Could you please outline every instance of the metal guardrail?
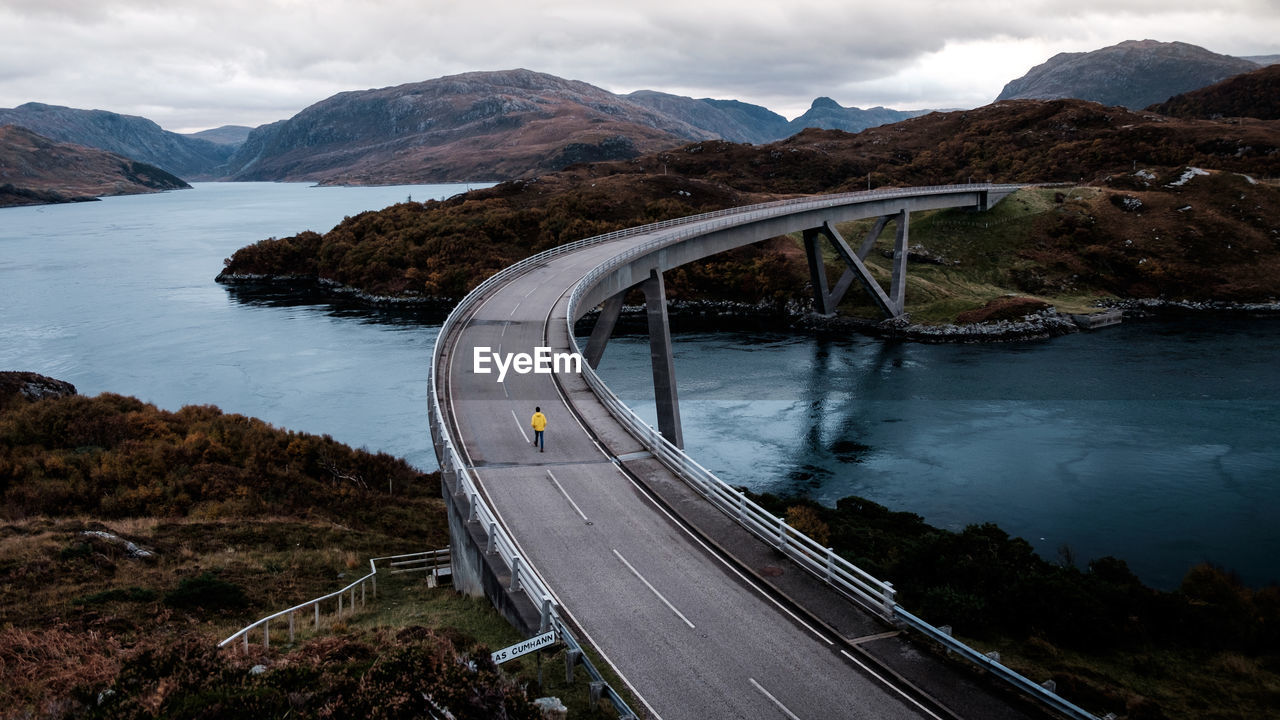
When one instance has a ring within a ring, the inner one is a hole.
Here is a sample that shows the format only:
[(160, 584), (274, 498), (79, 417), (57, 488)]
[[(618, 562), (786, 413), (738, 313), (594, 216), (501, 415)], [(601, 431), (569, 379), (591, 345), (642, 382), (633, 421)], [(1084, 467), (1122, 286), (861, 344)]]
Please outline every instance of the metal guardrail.
[[(901, 197), (979, 191), (1012, 191), (1026, 185), (967, 184), (867, 191), (779, 201), (722, 210), (624, 229), (561, 245), (526, 258), (489, 277), (462, 299), (442, 324), (434, 347), (429, 391), (430, 423), (441, 471), (455, 476), (459, 493), (467, 496), (473, 518), (488, 529), (489, 551), (498, 554), (512, 570), (511, 591), (523, 590), (542, 612), (542, 628), (556, 627), (567, 644), (578, 645), (561, 615), (556, 597), (523, 555), (485, 499), (467, 463), (460, 456), (440, 404), (437, 373), (453, 330), (495, 287), (559, 255), (607, 242), (666, 231), (601, 263), (578, 282), (570, 296), (567, 317), (569, 348), (580, 353), (573, 328), (577, 307), (590, 287), (607, 273), (638, 256), (715, 230), (803, 211)], [(613, 393), (590, 367), (583, 365), (583, 377), (601, 401), (650, 451), (712, 502), (748, 529), (850, 598), (890, 620), (896, 620), (914, 628), (983, 667), (1002, 669), (994, 674), (1076, 720), (1099, 719), (910, 614), (895, 603), (892, 584), (877, 579), (769, 513), (697, 463), (641, 419)], [(622, 717), (635, 717), (620, 696), (606, 684), (609, 698)], [(582, 656), (593, 679), (602, 679)]]
[(377, 594), (377, 561), (391, 560), (390, 567), (408, 564), (417, 565), (413, 570), (392, 570), (388, 572), (432, 571), (437, 580), (440, 574), (440, 563), (449, 563), (450, 548), (439, 550), (370, 559), (370, 572), (341, 589), (262, 618), (236, 632), (219, 643), (217, 647), (225, 647), (241, 638), (244, 650), (248, 650), (250, 635), (255, 629), (261, 629), (263, 647), (270, 647), (271, 621), (287, 617), (289, 642), (293, 642), (295, 636), (296, 614), (301, 611), (312, 608), (315, 628), (319, 628), (322, 619), (321, 608), (322, 603), (336, 600), (334, 618), (340, 618), (344, 611), (344, 598), (349, 597), (346, 607), (353, 613), (356, 607), (356, 588), (360, 590), (360, 607), (366, 604), (366, 588), (371, 586), (373, 597)]
[[(1036, 683), (911, 614), (895, 602), (892, 584), (874, 577), (771, 514), (745, 497), (744, 493), (728, 485), (675, 446), (626, 406), (588, 365), (583, 367), (584, 379), (611, 413), (664, 463), (711, 502), (751, 532), (842, 593), (889, 620), (905, 624), (1068, 717), (1078, 720), (1098, 720), (1096, 716), (1064, 699), (1046, 687)], [(566, 316), (570, 350), (580, 352), (574, 331), (574, 318), (584, 296), (599, 279), (633, 259), (672, 244), (729, 226), (745, 224), (781, 214), (887, 197), (973, 190), (1014, 190), (1022, 185), (968, 185), (918, 188), (907, 191), (880, 191), (854, 193), (808, 202), (791, 201), (754, 206), (744, 214), (714, 222), (703, 222), (720, 215), (695, 216), (675, 230), (604, 261), (581, 279), (571, 293)]]
[[(807, 570), (820, 577), (847, 596), (887, 619), (894, 618), (894, 590), (891, 583), (879, 580), (787, 524), (784, 518), (776, 517), (704, 468), (641, 419), (613, 393), (590, 367), (583, 367), (583, 377), (600, 400), (620, 422), (660, 459), (710, 501), (758, 537), (786, 554)], [(571, 351), (580, 352), (573, 330), (575, 316), (584, 297), (600, 279), (634, 259), (673, 244), (717, 230), (804, 211), (900, 197), (991, 190), (1011, 190), (1021, 186), (980, 184), (860, 192), (763, 204), (740, 209), (728, 217), (722, 212), (688, 218), (688, 222), (647, 242), (612, 257), (593, 268), (575, 286), (570, 296), (566, 320)]]
[(976, 666), (985, 670), (1023, 692), (1027, 693), (1052, 708), (1070, 718), (1081, 720), (1098, 720), (1097, 716), (1064, 699), (1043, 685), (1038, 684), (1004, 665), (993, 657), (983, 654), (938, 628), (913, 615), (900, 606), (895, 606), (895, 615), (898, 620), (948, 649)]

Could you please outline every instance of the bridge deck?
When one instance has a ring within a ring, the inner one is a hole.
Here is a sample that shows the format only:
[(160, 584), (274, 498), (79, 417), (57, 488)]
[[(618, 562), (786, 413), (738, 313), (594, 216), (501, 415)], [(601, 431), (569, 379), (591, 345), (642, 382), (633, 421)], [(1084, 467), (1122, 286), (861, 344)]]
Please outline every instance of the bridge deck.
[[(697, 498), (616, 422), (578, 375), (508, 374), (503, 383), (473, 370), (473, 348), (486, 346), (495, 352), (530, 352), (539, 345), (567, 352), (566, 292), (603, 259), (649, 239), (642, 235), (597, 245), (551, 259), (492, 291), (444, 345), (447, 361), (441, 383), (450, 428), (494, 509), (572, 618), (657, 716), (665, 718), (900, 718), (937, 717), (860, 668), (856, 649), (840, 639), (878, 635), (888, 628), (821, 590), (794, 600), (822, 605), (828, 627), (790, 609), (750, 571), (773, 558), (772, 566), (786, 567), (781, 559)], [(971, 717), (1021, 717), (1017, 711), (987, 697), (975, 697), (966, 681), (929, 668), (933, 692), (966, 697), (961, 707), (982, 707)], [(544, 453), (532, 448), (529, 417), (538, 405), (549, 419)], [(661, 493), (663, 503), (705, 528), (707, 543), (671, 516), (644, 486)], [(800, 569), (786, 568), (776, 585), (803, 581)], [(889, 640), (888, 656), (914, 652), (896, 640)], [(731, 547), (743, 564), (724, 559), (714, 545)]]

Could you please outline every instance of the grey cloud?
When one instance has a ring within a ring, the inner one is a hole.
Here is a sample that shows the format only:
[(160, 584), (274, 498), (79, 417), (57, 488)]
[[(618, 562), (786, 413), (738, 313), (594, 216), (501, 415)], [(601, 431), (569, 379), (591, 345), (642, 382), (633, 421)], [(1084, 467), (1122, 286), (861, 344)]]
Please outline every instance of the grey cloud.
[[(1238, 44), (1250, 53), (1280, 52), (1280, 13), (1270, 0), (1220, 0), (1201, 23), (1188, 14), (1205, 7), (1200, 0), (959, 1), (905, 0), (866, 2), (795, 0), (790, 3), (748, 3), (723, 0), (650, 0), (642, 5), (633, 2), (380, 0), (358, 3), (341, 0), (225, 0), (201, 5), (147, 0), (82, 3), (75, 0), (0, 1), (0, 23), (6, 27), (6, 46), (0, 50), (0, 107), (35, 100), (139, 114), (142, 108), (157, 109), (153, 118), (166, 127), (199, 127), (226, 123), (257, 124), (285, 117), (336, 92), (419, 81), (459, 72), (526, 67), (622, 91), (646, 88), (804, 109), (816, 95), (831, 95), (846, 104), (896, 103), (920, 107), (953, 85), (943, 76), (899, 82), (887, 80), (950, 44), (1002, 39), (1084, 50), (1156, 33), (1230, 53), (1207, 42)], [(1002, 85), (1028, 67), (983, 67), (992, 98)], [(876, 99), (855, 96), (869, 89)]]

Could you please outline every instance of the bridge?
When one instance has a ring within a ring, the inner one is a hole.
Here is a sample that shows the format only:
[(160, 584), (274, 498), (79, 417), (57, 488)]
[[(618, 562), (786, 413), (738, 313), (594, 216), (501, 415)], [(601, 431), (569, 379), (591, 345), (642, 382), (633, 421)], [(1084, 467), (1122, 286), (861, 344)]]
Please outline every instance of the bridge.
[[(1088, 713), (916, 618), (896, 603), (892, 585), (872, 577), (759, 508), (684, 455), (662, 271), (776, 235), (802, 232), (809, 257), (817, 312), (831, 312), (852, 283), (859, 282), (888, 318), (903, 314), (910, 212), (944, 208), (986, 209), (1018, 187), (982, 184), (863, 192), (766, 203), (633, 228), (561, 246), (519, 262), (485, 281), (457, 305), (440, 330), (433, 356), (430, 391), (431, 428), (449, 512), (455, 588), (487, 597), (526, 635), (554, 628), (574, 647), (581, 636), (615, 669), (641, 708), (611, 694), (620, 712), (665, 718), (1028, 718), (1027, 705), (1009, 698), (1030, 696), (1062, 716), (1092, 718)], [(616, 398), (594, 372), (627, 292), (637, 286), (645, 293), (659, 428), (649, 427)], [(993, 692), (911, 645), (902, 630), (926, 635), (1005, 683), (1008, 692)], [(577, 372), (527, 372), (543, 358), (580, 352), (573, 325), (595, 307), (602, 307)], [(888, 222), (897, 226), (891, 284), (886, 292), (862, 262)], [(836, 230), (837, 223), (875, 217), (873, 231), (854, 250)], [(846, 272), (829, 285), (819, 244), (825, 237), (845, 262)], [(545, 452), (534, 447), (528, 424), (536, 406), (548, 417)], [(527, 354), (512, 370), (498, 383), (498, 357)]]

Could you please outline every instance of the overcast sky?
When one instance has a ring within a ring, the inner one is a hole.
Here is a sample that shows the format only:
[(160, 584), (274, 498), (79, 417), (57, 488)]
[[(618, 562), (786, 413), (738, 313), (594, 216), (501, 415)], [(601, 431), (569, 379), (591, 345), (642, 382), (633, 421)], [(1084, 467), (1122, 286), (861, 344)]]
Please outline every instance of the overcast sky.
[(650, 89), (697, 97), (736, 99), (763, 105), (791, 119), (803, 112), (816, 96), (829, 96), (845, 106), (911, 108), (970, 108), (991, 102), (1005, 84), (1056, 53), (1088, 51), (1129, 39), (1179, 40), (1229, 55), (1280, 54), (1280, 0), (769, 0), (593, 0), (205, 0), (0, 0), (0, 108), (32, 101), (145, 116), (169, 130), (185, 132), (229, 124), (254, 126), (285, 118), (337, 92), (396, 85), (470, 71), (525, 68), (586, 82), (620, 93)]

